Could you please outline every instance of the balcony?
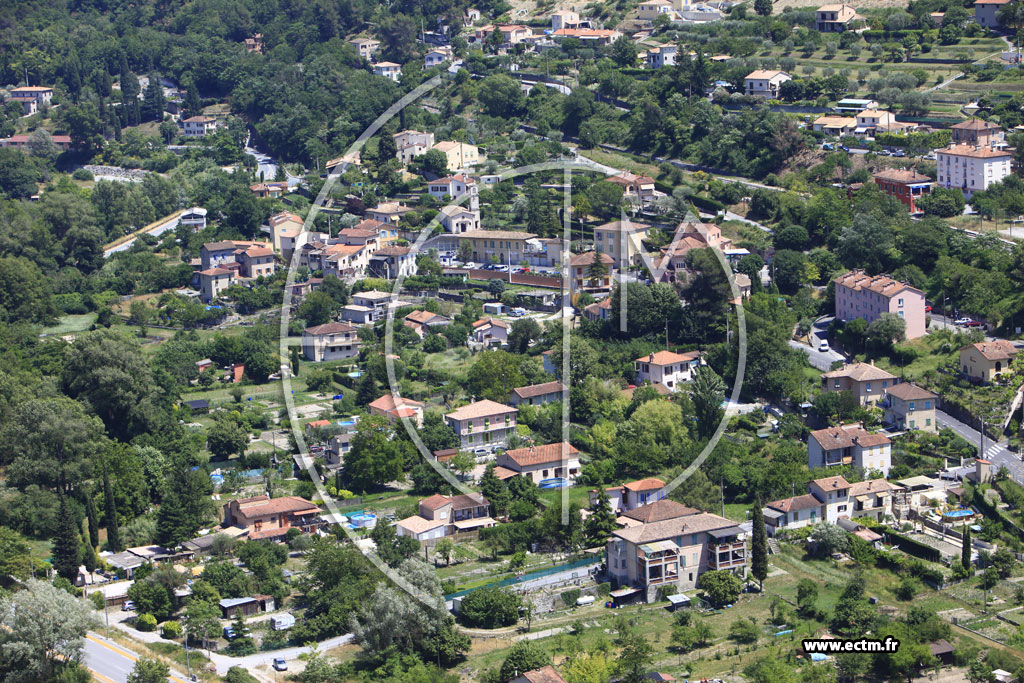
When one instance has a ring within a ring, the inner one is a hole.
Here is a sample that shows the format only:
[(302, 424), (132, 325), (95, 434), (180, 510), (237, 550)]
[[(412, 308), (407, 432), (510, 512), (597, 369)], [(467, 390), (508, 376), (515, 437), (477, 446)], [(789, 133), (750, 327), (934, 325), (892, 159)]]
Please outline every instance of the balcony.
[(709, 563), (712, 569), (720, 570), (723, 569), (729, 569), (746, 565), (746, 550), (745, 543), (740, 542), (715, 545), (711, 547), (710, 559)]

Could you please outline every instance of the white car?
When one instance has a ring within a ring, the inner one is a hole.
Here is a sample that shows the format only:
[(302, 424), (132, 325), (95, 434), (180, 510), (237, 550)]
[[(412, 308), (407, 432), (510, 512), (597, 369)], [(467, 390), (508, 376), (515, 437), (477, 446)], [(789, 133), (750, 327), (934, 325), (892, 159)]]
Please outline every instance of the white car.
[(820, 352), (828, 352), (830, 349), (829, 343), (827, 340), (823, 339), (819, 341), (818, 350)]
[(274, 659), (273, 664), (273, 668), (277, 671), (287, 671), (287, 661), (283, 658), (279, 657)]
[(954, 320), (953, 324), (959, 326), (963, 326), (968, 324), (972, 322), (972, 319), (968, 318), (961, 318)]

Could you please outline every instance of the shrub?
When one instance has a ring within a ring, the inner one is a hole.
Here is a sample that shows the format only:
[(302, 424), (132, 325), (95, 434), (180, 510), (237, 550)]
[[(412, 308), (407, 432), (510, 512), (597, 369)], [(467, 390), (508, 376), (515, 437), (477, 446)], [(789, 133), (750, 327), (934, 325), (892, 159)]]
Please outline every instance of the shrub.
[(76, 180), (83, 181), (90, 181), (94, 180), (94, 176), (92, 172), (84, 168), (80, 168), (75, 170), (72, 174), (72, 178)]
[(574, 607), (581, 595), (581, 589), (572, 589), (561, 593), (561, 598), (563, 602), (567, 607)]
[(485, 628), (493, 628), (513, 625), (518, 621), (519, 609), (521, 602), (519, 597), (510, 591), (493, 585), (480, 588), (466, 595), (462, 600), (460, 611), (460, 615), (468, 626)]
[(151, 614), (142, 614), (136, 619), (136, 623), (135, 625), (137, 630), (145, 632), (151, 632), (155, 630), (157, 625), (157, 619)]
[(182, 637), (183, 629), (180, 623), (176, 621), (167, 621), (162, 626), (161, 633), (163, 638), (170, 639), (176, 639)]
[(597, 591), (600, 596), (604, 597), (608, 596), (611, 590), (611, 584), (608, 582), (604, 582), (597, 585)]
[(105, 599), (104, 594), (100, 591), (95, 591), (89, 594), (89, 598), (93, 605), (96, 610), (103, 610), (105, 606)]

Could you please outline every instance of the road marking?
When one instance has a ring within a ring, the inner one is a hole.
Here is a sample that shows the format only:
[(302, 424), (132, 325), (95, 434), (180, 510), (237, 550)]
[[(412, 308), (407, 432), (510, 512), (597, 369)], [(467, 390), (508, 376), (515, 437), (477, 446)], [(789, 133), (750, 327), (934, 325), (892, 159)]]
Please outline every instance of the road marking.
[[(106, 642), (95, 637), (90, 634), (86, 634), (86, 638), (95, 643), (112, 651), (128, 659), (133, 662), (137, 662), (138, 658), (133, 652)], [(179, 683), (189, 683), (177, 677), (173, 673), (169, 676), (169, 680)]]
[(90, 668), (88, 670), (94, 678), (99, 680), (103, 683), (117, 683), (114, 680), (109, 678)]

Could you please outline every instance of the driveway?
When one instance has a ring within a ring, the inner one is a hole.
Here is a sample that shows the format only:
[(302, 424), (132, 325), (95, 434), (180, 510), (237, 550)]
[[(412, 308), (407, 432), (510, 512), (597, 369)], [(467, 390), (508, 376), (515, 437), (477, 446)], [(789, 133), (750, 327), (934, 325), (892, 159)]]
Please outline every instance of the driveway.
[(794, 340), (788, 342), (791, 347), (803, 351), (808, 357), (808, 362), (814, 367), (822, 371), (830, 371), (834, 362), (847, 360), (844, 356), (833, 349), (823, 352), (818, 350), (820, 342), (826, 338), (826, 331), (833, 318), (832, 316), (825, 316), (814, 321), (809, 335), (810, 345)]

